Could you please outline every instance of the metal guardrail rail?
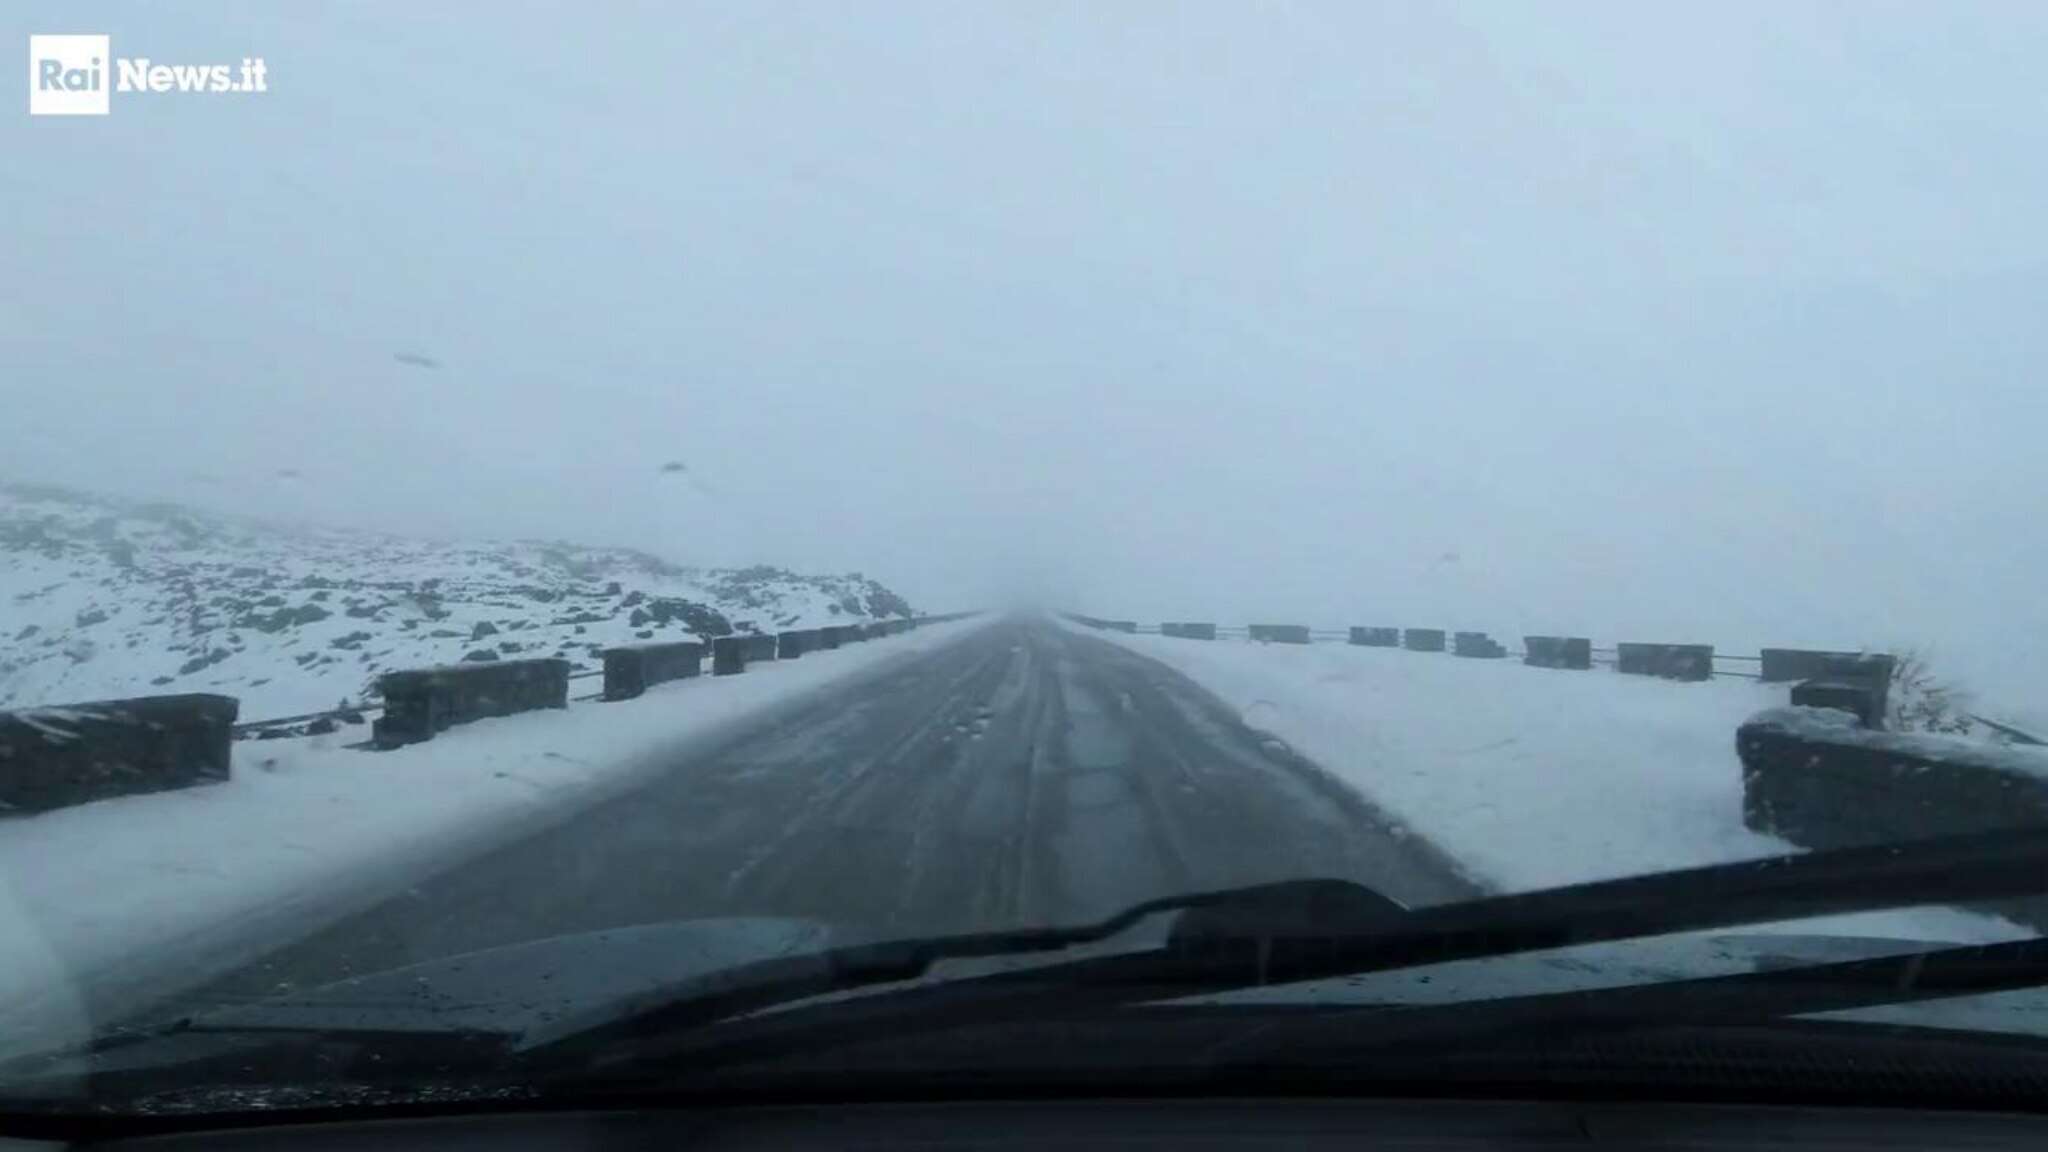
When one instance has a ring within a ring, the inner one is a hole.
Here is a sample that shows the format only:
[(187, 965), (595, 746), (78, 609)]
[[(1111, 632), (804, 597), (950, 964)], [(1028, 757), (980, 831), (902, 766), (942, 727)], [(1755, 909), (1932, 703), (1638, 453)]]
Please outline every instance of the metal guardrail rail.
[(1976, 714), (1968, 712), (1969, 719), (2005, 735), (2015, 743), (2034, 746), (2048, 745), (2048, 739), (2013, 725)]

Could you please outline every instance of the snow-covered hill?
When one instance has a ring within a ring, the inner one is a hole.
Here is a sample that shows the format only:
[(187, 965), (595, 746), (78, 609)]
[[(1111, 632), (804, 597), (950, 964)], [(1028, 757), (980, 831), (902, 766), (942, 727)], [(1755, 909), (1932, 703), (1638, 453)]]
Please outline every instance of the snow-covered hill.
[(447, 543), (341, 530), (286, 528), (164, 505), (134, 504), (39, 486), (0, 484), (0, 707), (52, 704), (153, 693), (216, 691), (241, 697), (245, 720), (303, 713), (362, 698), (381, 671), (473, 659), (560, 656), (594, 669), (601, 647), (640, 640), (681, 639), (909, 615), (910, 607), (889, 589), (858, 574), (813, 578), (774, 568), (693, 569), (633, 550), (545, 542)]

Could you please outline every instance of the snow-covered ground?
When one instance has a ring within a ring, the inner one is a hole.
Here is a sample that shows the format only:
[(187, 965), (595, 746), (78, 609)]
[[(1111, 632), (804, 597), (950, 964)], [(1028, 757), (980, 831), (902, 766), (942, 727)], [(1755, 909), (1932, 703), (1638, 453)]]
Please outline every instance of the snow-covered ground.
[(382, 671), (475, 659), (556, 656), (593, 669), (603, 646), (756, 630), (762, 632), (909, 615), (910, 606), (884, 586), (859, 575), (804, 576), (773, 568), (696, 569), (628, 550), (545, 542), (440, 542), (353, 531), (277, 526), (163, 505), (140, 505), (44, 488), (0, 483), (0, 708), (41, 706), (138, 695), (204, 691), (237, 696), (243, 721), (297, 715), (364, 698)]
[[(1480, 882), (1508, 892), (1798, 851), (1795, 845), (1744, 828), (1736, 729), (1752, 713), (1787, 703), (1787, 687), (1733, 678), (1685, 684), (1598, 669), (1578, 672), (1524, 667), (1521, 663), (1335, 644), (1298, 646), (1225, 640), (1208, 642), (1090, 630), (1068, 625), (1160, 660), (1183, 673), (1240, 713), (1246, 724), (1284, 741), (1452, 855)], [(1805, 921), (1800, 930), (1985, 941), (2033, 935), (2001, 920), (1944, 908)]]
[(19, 1051), (82, 1039), (89, 1027), (78, 989), (90, 983), (103, 1014), (113, 1002), (139, 1003), (194, 985), (253, 958), (263, 947), (388, 895), (419, 875), (612, 794), (696, 743), (890, 662), (914, 658), (986, 624), (974, 617), (789, 661), (760, 664), (734, 677), (704, 677), (657, 686), (639, 699), (487, 720), (450, 730), (430, 742), (382, 754), (343, 748), (339, 736), (236, 743), (230, 782), (180, 791), (121, 798), (0, 822), (0, 1050)]

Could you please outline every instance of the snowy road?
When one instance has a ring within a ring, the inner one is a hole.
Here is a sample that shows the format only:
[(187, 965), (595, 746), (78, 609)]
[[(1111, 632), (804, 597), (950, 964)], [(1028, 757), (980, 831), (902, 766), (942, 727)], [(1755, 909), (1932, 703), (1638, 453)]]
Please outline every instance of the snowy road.
[(997, 622), (919, 660), (864, 678), (819, 703), (679, 763), (643, 788), (582, 812), (548, 830), (466, 862), (182, 998), (186, 1004), (262, 994), (486, 947), (559, 934), (677, 918), (736, 914), (809, 916), (899, 935), (1086, 920), (1157, 895), (1296, 877), (1353, 877), (1411, 905), (1455, 899), (1473, 892), (1441, 856), (1334, 781), (1254, 731), (1176, 672), (1122, 648), (1031, 620)]

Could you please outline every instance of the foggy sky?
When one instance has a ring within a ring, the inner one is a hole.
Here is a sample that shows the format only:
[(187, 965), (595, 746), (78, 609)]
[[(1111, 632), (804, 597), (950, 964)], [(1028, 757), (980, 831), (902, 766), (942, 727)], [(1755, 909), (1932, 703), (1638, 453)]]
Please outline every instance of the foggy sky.
[(195, 63), (264, 56), (273, 91), (257, 97), (119, 95), (105, 120), (0, 118), (0, 474), (306, 521), (451, 535), (542, 535), (645, 547), (683, 561), (865, 571), (940, 609), (1031, 591), (1059, 604), (1132, 617), (1440, 625), (1723, 644), (1924, 645), (1996, 693), (2040, 693), (2048, 665), (2002, 636), (2048, 637), (2048, 402), (2039, 383), (2048, 342), (2048, 9), (2038, 5), (1578, 5), (1022, 3), (422, 5), (13, 6), (8, 32), (111, 32), (116, 55)]

